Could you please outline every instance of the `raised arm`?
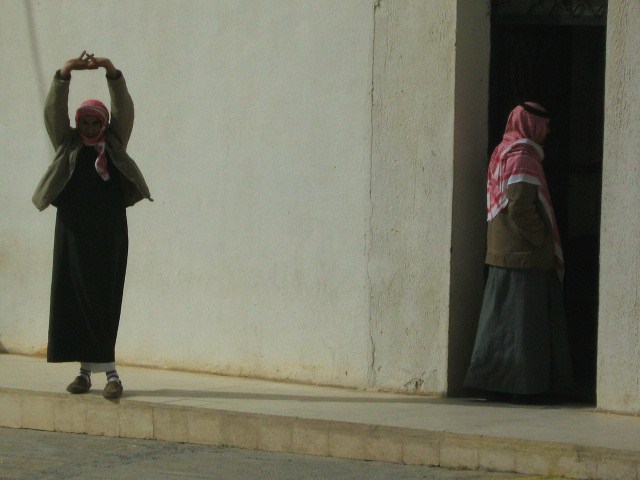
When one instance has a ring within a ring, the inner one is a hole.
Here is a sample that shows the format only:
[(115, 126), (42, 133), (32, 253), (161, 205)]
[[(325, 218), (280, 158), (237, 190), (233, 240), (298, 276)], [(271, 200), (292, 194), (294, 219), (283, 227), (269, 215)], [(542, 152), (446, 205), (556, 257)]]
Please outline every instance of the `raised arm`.
[(111, 101), (111, 109), (110, 130), (117, 138), (125, 149), (133, 129), (134, 111), (133, 102), (128, 92), (124, 78), (121, 73), (108, 58), (94, 56), (83, 51), (80, 56), (67, 61), (54, 77), (45, 105), (44, 115), (46, 128), (54, 148), (58, 148), (65, 140), (71, 131), (68, 109), (68, 100), (71, 72), (77, 70), (93, 70), (101, 68), (105, 69)]
[(45, 102), (44, 114), (45, 126), (48, 134), (53, 145), (56, 149), (64, 142), (71, 130), (70, 122), (68, 114), (68, 103), (69, 89), (71, 77), (71, 71), (76, 70), (83, 70), (88, 68), (88, 63), (85, 57), (86, 52), (83, 52), (79, 57), (68, 60), (55, 75)]
[(111, 100), (111, 111), (110, 130), (118, 139), (125, 149), (129, 140), (133, 126), (134, 118), (134, 105), (131, 97), (127, 90), (126, 83), (122, 74), (113, 64), (108, 58), (100, 57), (94, 57), (92, 54), (88, 59), (88, 69), (105, 68)]

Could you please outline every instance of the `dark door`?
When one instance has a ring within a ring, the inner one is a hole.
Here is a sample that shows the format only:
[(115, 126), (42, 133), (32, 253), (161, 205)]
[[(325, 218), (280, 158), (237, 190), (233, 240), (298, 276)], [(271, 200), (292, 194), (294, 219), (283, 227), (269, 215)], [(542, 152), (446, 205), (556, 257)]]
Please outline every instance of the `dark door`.
[(500, 141), (508, 112), (520, 101), (537, 101), (546, 107), (552, 115), (550, 136), (545, 147), (545, 169), (562, 239), (566, 267), (564, 294), (576, 381), (575, 398), (586, 402), (595, 403), (599, 256), (599, 242), (604, 96), (606, 0), (561, 0), (494, 0), (492, 7), (490, 100), (489, 111), (489, 144), (491, 149)]

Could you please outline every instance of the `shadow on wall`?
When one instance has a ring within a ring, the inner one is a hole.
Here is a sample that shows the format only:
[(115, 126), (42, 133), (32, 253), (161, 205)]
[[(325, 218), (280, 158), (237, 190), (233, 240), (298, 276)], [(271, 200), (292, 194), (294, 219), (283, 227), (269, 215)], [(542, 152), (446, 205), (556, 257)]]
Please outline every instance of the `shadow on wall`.
[(9, 353), (7, 349), (6, 349), (1, 341), (0, 342), (0, 354), (7, 353)]
[(32, 59), (35, 77), (37, 79), (39, 90), (39, 95), (42, 105), (44, 105), (47, 92), (47, 86), (42, 66), (39, 44), (37, 34), (31, 2), (28, 0), (24, 0), (24, 4), (26, 12), (27, 21), (29, 32), (29, 38), (31, 46)]

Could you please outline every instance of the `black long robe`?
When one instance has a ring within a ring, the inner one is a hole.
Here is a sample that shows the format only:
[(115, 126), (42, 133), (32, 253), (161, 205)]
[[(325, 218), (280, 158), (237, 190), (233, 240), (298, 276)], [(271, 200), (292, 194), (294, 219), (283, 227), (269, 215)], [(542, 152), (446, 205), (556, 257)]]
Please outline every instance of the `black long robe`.
[(74, 361), (103, 363), (115, 361), (115, 346), (120, 317), (128, 253), (128, 232), (126, 214), (123, 198), (121, 174), (112, 163), (108, 161), (110, 180), (104, 181), (98, 174), (94, 165), (97, 155), (95, 148), (86, 146), (79, 152), (72, 177), (53, 204), (57, 207), (53, 262), (47, 361), (52, 362)]
[(573, 386), (572, 366), (560, 283), (555, 270), (507, 269), (490, 266), (471, 363), (464, 384), (466, 388), (520, 395), (550, 393), (561, 394), (569, 392)]

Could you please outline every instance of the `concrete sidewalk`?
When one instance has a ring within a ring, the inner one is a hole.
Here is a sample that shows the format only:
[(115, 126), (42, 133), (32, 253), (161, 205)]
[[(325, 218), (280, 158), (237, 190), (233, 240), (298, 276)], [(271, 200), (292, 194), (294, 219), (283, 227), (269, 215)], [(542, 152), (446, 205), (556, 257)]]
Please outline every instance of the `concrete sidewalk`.
[(87, 395), (69, 395), (64, 389), (77, 373), (73, 364), (46, 364), (45, 359), (3, 354), (0, 358), (0, 426), (230, 446), (270, 451), (470, 469), (481, 469), (578, 478), (640, 480), (640, 417), (605, 414), (583, 406), (521, 406), (472, 400), (430, 398), (281, 383), (211, 375), (118, 366), (125, 390), (122, 399), (113, 402), (103, 399), (100, 393), (105, 382), (103, 373), (94, 375), (94, 388)]

